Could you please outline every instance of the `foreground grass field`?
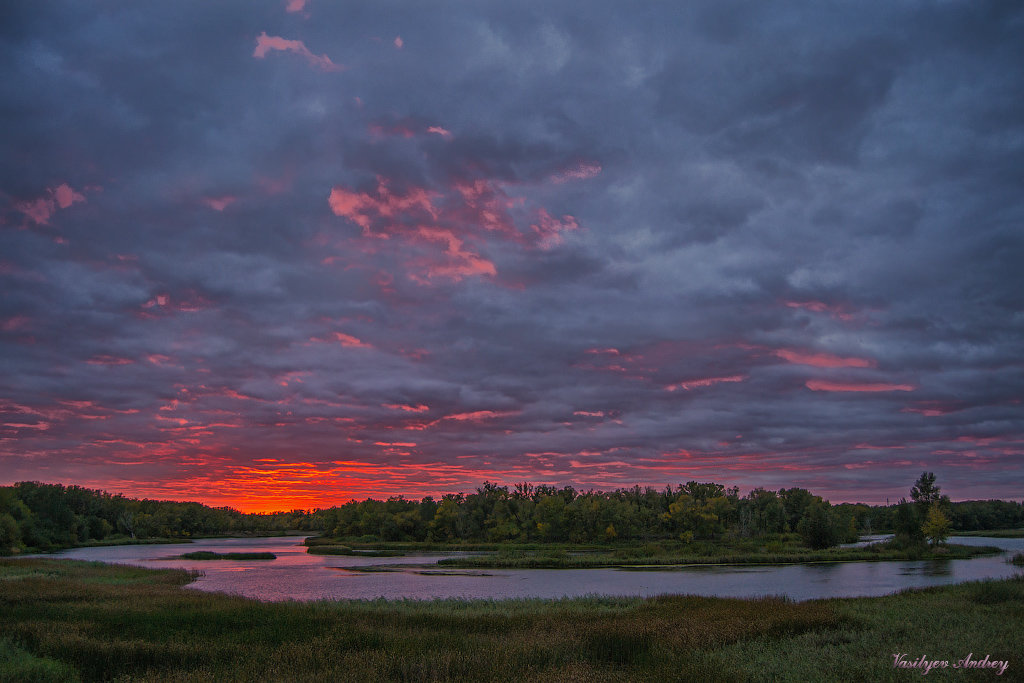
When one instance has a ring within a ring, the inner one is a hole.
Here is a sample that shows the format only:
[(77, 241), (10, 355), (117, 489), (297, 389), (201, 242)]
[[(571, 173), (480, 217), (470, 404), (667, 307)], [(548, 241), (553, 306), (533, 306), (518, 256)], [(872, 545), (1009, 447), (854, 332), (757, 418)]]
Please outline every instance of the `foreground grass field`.
[[(795, 603), (779, 599), (746, 600), (685, 597), (496, 601), (266, 603), (181, 588), (193, 578), (185, 571), (157, 571), (110, 565), (45, 559), (0, 561), (0, 681), (129, 680), (176, 681), (334, 680), (373, 681), (521, 680), (868, 681), (920, 680), (921, 669), (895, 669), (894, 654), (905, 653), (905, 660), (948, 660), (950, 669), (932, 669), (926, 680), (1024, 680), (1024, 579), (985, 582), (903, 593), (882, 598), (840, 599)], [(997, 669), (953, 669), (953, 664), (971, 654), (974, 659), (1008, 660), (1008, 668), (996, 679)]]

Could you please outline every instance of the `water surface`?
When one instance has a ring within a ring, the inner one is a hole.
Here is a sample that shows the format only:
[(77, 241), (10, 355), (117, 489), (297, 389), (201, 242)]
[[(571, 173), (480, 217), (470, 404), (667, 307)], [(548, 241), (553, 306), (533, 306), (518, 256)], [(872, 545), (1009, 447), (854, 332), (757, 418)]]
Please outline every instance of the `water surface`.
[[(642, 571), (615, 569), (522, 569), (454, 570), (456, 575), (426, 574), (419, 568), (377, 573), (346, 571), (347, 567), (378, 565), (420, 565), (466, 553), (423, 553), (401, 557), (324, 556), (307, 554), (299, 536), (249, 539), (207, 539), (185, 544), (116, 546), (72, 549), (53, 555), (57, 557), (136, 565), (153, 568), (186, 568), (204, 572), (190, 587), (197, 590), (224, 592), (265, 600), (289, 600), (479, 598), (485, 599), (574, 597), (586, 595), (647, 596), (666, 594), (690, 594), (727, 597), (785, 596), (797, 600), (832, 597), (881, 596), (906, 588), (951, 584), (986, 578), (1001, 578), (1024, 574), (1022, 569), (1006, 562), (1008, 554), (964, 560), (824, 563), (779, 566), (707, 565), (668, 570)], [(273, 552), (277, 560), (205, 561), (174, 559), (179, 554), (202, 550), (218, 552)], [(956, 536), (949, 541), (969, 545), (994, 545), (1011, 553), (1024, 551), (1024, 540)]]

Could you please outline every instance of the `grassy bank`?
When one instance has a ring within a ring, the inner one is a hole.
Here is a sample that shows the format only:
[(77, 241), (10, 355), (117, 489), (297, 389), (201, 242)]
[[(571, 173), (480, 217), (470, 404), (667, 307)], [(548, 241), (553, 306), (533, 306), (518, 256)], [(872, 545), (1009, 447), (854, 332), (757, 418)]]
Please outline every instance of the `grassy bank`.
[(985, 530), (981, 531), (954, 531), (951, 535), (958, 536), (987, 537), (998, 538), (1024, 538), (1024, 528), (1016, 529)]
[[(993, 581), (907, 592), (887, 597), (794, 602), (778, 599), (745, 600), (684, 597), (492, 601), (261, 603), (246, 599), (181, 589), (191, 578), (188, 573), (46, 559), (0, 561), (0, 680), (98, 680), (115, 678), (158, 681), (285, 680), (557, 680), (850, 681), (915, 681), (921, 672), (893, 669), (893, 653), (956, 661), (968, 655), (1010, 661), (1002, 680), (1019, 680), (1024, 670), (1021, 615), (1024, 611), (1024, 579)], [(933, 670), (928, 678), (972, 680), (993, 676), (993, 671)]]

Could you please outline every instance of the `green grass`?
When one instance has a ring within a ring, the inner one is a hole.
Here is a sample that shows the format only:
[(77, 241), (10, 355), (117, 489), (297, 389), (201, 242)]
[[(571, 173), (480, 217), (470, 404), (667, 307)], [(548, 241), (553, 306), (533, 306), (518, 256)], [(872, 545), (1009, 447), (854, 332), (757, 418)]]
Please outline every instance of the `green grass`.
[(218, 553), (210, 551), (196, 551), (183, 554), (179, 556), (181, 559), (200, 560), (272, 560), (276, 559), (276, 555), (270, 552), (238, 552)]
[(1007, 529), (993, 530), (971, 531), (953, 531), (950, 535), (959, 536), (993, 537), (994, 538), (1024, 538), (1024, 528), (1020, 529)]
[[(398, 681), (528, 680), (589, 681), (916, 681), (920, 673), (892, 668), (893, 652), (953, 660), (972, 654), (1009, 660), (1009, 668), (999, 680), (1020, 680), (1024, 674), (1024, 578), (982, 582), (907, 592), (885, 597), (794, 602), (777, 598), (746, 600), (685, 596), (493, 601), (382, 601), (262, 603), (238, 597), (181, 589), (191, 578), (190, 573), (47, 559), (0, 560), (0, 681), (40, 680), (245, 681), (281, 680)], [(932, 671), (927, 679), (976, 680), (993, 672)]]

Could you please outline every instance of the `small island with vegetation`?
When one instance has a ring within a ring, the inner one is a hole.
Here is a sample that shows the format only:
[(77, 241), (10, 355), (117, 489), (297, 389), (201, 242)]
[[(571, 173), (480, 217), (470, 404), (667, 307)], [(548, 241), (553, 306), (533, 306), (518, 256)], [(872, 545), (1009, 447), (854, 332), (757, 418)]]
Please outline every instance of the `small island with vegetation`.
[[(510, 488), (488, 483), (471, 495), (445, 495), (439, 502), (429, 497), (417, 502), (398, 498), (352, 502), (319, 512), (326, 533), (305, 540), (309, 553), (385, 557), (429, 551), (470, 551), (476, 554), (440, 559), (437, 564), (447, 568), (479, 569), (514, 568), (603, 568), (658, 569), (697, 564), (773, 564), (823, 562), (940, 559), (962, 559), (1001, 552), (997, 547), (948, 544), (954, 524), (1020, 524), (1024, 519), (1024, 506), (1000, 501), (951, 502), (937, 485), (934, 474), (925, 471), (910, 490), (910, 499), (888, 507), (853, 504), (833, 505), (802, 487), (775, 491), (758, 488), (741, 497), (737, 489), (714, 483), (691, 482), (663, 490), (634, 488), (599, 492), (523, 484)], [(857, 543), (862, 536), (874, 533), (887, 534), (873, 543)]]
[(192, 560), (272, 560), (276, 559), (276, 554), (269, 552), (235, 552), (219, 553), (211, 551), (198, 551), (181, 554), (178, 558)]

